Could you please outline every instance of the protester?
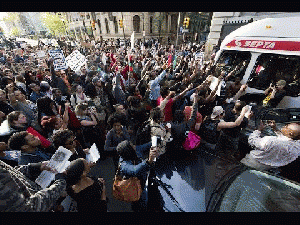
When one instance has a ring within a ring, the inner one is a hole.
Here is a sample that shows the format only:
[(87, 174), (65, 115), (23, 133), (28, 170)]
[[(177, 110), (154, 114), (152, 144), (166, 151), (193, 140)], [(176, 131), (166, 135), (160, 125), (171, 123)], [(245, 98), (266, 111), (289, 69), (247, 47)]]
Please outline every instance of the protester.
[[(0, 94), (0, 134), (7, 132), (6, 140), (0, 138), (4, 142), (3, 146), (10, 146), (22, 151), (22, 158), (28, 149), (34, 155), (37, 150), (44, 151), (36, 137), (39, 137), (41, 143), (48, 141), (53, 145), (51, 153), (61, 145), (73, 153), (69, 161), (75, 160), (68, 169), (73, 178), (68, 187), (68, 192), (78, 202), (78, 211), (107, 211), (107, 205), (104, 181), (95, 179), (87, 175), (90, 170), (84, 158), (89, 154), (88, 147), (96, 143), (103, 165), (107, 166), (106, 156), (112, 157), (116, 170), (121, 161), (121, 172), (129, 176), (139, 176), (144, 184), (149, 167), (145, 161), (141, 160), (139, 152), (143, 150), (152, 166), (155, 157), (159, 163), (160, 157), (184, 160), (183, 154), (187, 152), (181, 147), (188, 130), (200, 135), (202, 146), (196, 150), (202, 150), (209, 145), (215, 149), (215, 153), (224, 158), (234, 159), (234, 163), (240, 162), (238, 144), (242, 130), (248, 125), (244, 104), (240, 99), (250, 103), (253, 99), (245, 93), (247, 85), (241, 83), (241, 78), (245, 73), (247, 62), (243, 59), (235, 58), (236, 66), (227, 72), (214, 63), (214, 53), (209, 61), (198, 60), (197, 56), (204, 51), (204, 44), (189, 46), (189, 42), (176, 46), (164, 45), (153, 39), (135, 43), (134, 50), (130, 48), (128, 40), (112, 45), (111, 40), (85, 41), (71, 45), (61, 39), (58, 46), (42, 45), (32, 47), (25, 45), (22, 56), (9, 49), (14, 45), (3, 47), (0, 60), (3, 67), (0, 68), (1, 87)], [(266, 93), (261, 94), (258, 106), (253, 106), (252, 109), (257, 117), (261, 113), (260, 104), (265, 108), (277, 106), (290, 87), (288, 80), (277, 79), (276, 87), (269, 86), (270, 69), (258, 73), (261, 78), (258, 82), (263, 89), (267, 88)], [(47, 54), (39, 59), (34, 53), (51, 50), (61, 50), (65, 58), (69, 56), (76, 48), (86, 57), (86, 63), (74, 69), (57, 64), (56, 59)], [(148, 201), (144, 197), (137, 203), (132, 205), (135, 212), (145, 210)], [(12, 138), (8, 145), (8, 140), (14, 132), (23, 132), (24, 136), (17, 144)], [(158, 148), (152, 148), (148, 154), (151, 144), (151, 136), (160, 139)], [(207, 124), (216, 129), (211, 133), (202, 132)], [(129, 141), (135, 143), (144, 141), (145, 147), (130, 145)], [(226, 66), (234, 59), (223, 55)], [(25, 133), (29, 127), (35, 137)], [(32, 143), (27, 142), (28, 137), (32, 137)], [(95, 195), (95, 199), (90, 199), (90, 195)], [(48, 160), (39, 157), (39, 161)], [(0, 151), (0, 157), (4, 156)], [(250, 155), (256, 155), (251, 151)], [(214, 139), (212, 144), (210, 139)]]
[[(153, 163), (154, 159), (158, 156), (159, 148), (157, 147), (151, 147), (151, 143), (146, 144), (138, 146), (133, 146), (128, 140), (124, 140), (117, 145), (116, 149), (120, 157), (119, 162), (120, 175), (128, 177), (136, 177), (141, 180), (141, 184), (142, 186), (143, 192), (139, 201), (132, 203), (132, 207), (134, 211), (138, 212), (147, 210), (147, 195), (144, 188), (147, 176), (147, 173), (150, 169)], [(144, 160), (140, 160), (145, 153), (145, 152), (150, 149), (149, 156)]]
[(49, 162), (34, 163), (14, 168), (8, 165), (0, 160), (0, 172), (1, 176), (0, 181), (0, 199), (4, 203), (0, 205), (0, 212), (49, 212), (58, 198), (64, 195), (66, 188), (66, 184), (65, 175), (61, 173), (56, 174), (55, 178), (55, 182), (47, 188), (43, 189), (38, 185), (34, 181), (39, 175), (41, 171), (46, 170), (54, 172), (53, 169), (48, 167), (47, 164)]
[(90, 171), (90, 164), (84, 159), (80, 158), (71, 162), (70, 166), (67, 168), (66, 173), (67, 181), (68, 183), (67, 192), (77, 203), (77, 208), (78, 212), (86, 212), (90, 213), (95, 212), (107, 212), (107, 202), (105, 182), (103, 178), (96, 178), (88, 176), (88, 174)]
[(278, 130), (274, 121), (270, 121), (269, 126), (276, 132), (277, 136), (268, 136), (260, 137), (261, 133), (265, 128), (267, 124), (260, 123), (259, 127), (250, 135), (248, 140), (250, 145), (255, 148), (241, 160), (242, 163), (250, 167), (260, 170), (267, 170), (284, 166), (294, 161), (299, 157), (300, 149), (300, 125), (297, 123), (290, 123), (281, 128), (281, 130)]

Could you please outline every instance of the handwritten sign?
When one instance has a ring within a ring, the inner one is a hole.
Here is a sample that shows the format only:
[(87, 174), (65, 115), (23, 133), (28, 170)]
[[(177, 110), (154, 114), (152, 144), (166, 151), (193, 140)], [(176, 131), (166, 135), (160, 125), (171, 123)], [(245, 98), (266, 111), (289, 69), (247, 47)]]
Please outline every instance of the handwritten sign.
[(55, 71), (64, 70), (68, 68), (66, 62), (65, 63), (65, 58), (63, 54), (62, 50), (56, 49), (58, 50), (49, 50), (49, 56), (53, 58), (53, 62), (54, 68)]
[(77, 50), (73, 51), (69, 56), (67, 56), (65, 60), (68, 67), (69, 66), (72, 69), (70, 70), (76, 71), (80, 69), (86, 62), (86, 57), (83, 55)]

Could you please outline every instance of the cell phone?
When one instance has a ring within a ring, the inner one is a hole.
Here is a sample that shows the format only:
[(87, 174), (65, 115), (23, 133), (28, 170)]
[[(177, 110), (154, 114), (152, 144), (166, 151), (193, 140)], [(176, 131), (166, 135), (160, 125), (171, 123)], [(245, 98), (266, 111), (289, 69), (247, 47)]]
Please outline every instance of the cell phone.
[(152, 147), (157, 147), (157, 136), (153, 136), (151, 137), (152, 143)]

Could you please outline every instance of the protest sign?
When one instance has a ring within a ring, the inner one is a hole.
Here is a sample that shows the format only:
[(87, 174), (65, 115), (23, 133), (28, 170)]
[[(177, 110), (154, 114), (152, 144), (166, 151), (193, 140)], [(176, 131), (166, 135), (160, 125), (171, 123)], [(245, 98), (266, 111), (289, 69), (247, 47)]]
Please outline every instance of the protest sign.
[(64, 55), (63, 54), (62, 50), (58, 49), (54, 50), (49, 50), (49, 56), (53, 58), (53, 62), (54, 68), (55, 71), (64, 70), (68, 68), (66, 64)]
[[(58, 173), (62, 173), (67, 168), (70, 163), (68, 160), (71, 156), (73, 153), (67, 149), (61, 146), (56, 150), (56, 151), (54, 155), (51, 158), (47, 166), (53, 168), (51, 169), (55, 169)], [(40, 185), (43, 189), (49, 186), (52, 180), (53, 181), (55, 178), (55, 174), (52, 172), (44, 170), (41, 173), (35, 181), (36, 183)]]
[(70, 70), (76, 71), (80, 69), (86, 62), (86, 57), (83, 55), (77, 50), (76, 50), (74, 51), (70, 54), (70, 55), (66, 57), (65, 61), (68, 67), (69, 66), (72, 69)]
[(37, 53), (36, 51), (37, 57), (42, 58), (46, 56), (45, 52), (43, 51), (38, 51)]
[(131, 49), (135, 48), (134, 47), (135, 31), (134, 33), (134, 30), (131, 36)]
[(217, 78), (213, 76), (211, 79), (211, 82), (209, 88), (213, 91), (217, 86), (219, 82), (219, 84), (218, 89), (216, 93), (219, 97), (220, 96), (221, 88), (221, 82), (220, 84), (218, 79), (219, 78)]
[(91, 146), (91, 147), (89, 151), (89, 154), (86, 155), (86, 158), (87, 162), (97, 162), (97, 161), (100, 157), (100, 155), (97, 147), (95, 143)]

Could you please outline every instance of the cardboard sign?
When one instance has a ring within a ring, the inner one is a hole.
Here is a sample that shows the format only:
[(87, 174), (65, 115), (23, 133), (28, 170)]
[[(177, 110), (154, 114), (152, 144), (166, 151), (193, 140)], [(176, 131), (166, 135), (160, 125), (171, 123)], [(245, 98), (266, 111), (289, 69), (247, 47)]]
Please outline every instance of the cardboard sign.
[(60, 49), (56, 50), (49, 50), (49, 54), (53, 59), (54, 70), (56, 71), (63, 70), (67, 69), (68, 67), (65, 61), (65, 58), (63, 54), (62, 50), (58, 50)]
[(66, 57), (65, 61), (68, 67), (69, 66), (72, 69), (70, 70), (76, 71), (80, 69), (86, 62), (86, 57), (83, 55), (77, 50), (76, 50), (74, 51), (70, 54), (70, 55)]

